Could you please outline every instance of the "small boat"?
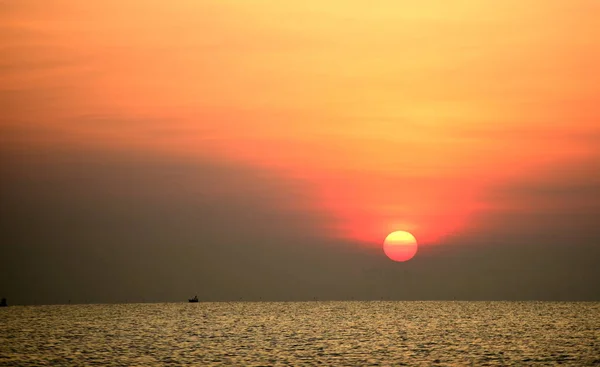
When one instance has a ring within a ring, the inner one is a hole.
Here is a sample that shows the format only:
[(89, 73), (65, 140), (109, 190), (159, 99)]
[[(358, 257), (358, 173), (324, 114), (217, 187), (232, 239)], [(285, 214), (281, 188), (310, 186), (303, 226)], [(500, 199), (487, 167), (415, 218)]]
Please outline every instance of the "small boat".
[(6, 298), (2, 298), (0, 301), (0, 307), (6, 307), (8, 306), (7, 301), (7, 299)]
[(198, 303), (199, 301), (197, 296), (196, 296), (193, 298), (187, 300), (191, 303)]

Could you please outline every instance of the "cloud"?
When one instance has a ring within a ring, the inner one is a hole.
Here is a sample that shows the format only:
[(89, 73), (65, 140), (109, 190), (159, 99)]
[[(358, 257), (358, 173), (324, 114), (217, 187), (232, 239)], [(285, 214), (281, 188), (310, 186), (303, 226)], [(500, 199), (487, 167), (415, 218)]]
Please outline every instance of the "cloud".
[[(291, 182), (264, 171), (235, 166), (194, 161), (174, 161), (164, 157), (116, 154), (79, 150), (56, 152), (45, 150), (23, 153), (3, 150), (2, 197), (0, 206), (3, 270), (2, 288), (23, 302), (42, 300), (49, 302), (64, 302), (68, 299), (91, 300), (124, 300), (131, 297), (154, 299), (176, 299), (190, 292), (202, 291), (214, 297), (229, 297), (262, 287), (257, 279), (269, 274), (274, 278), (269, 281), (272, 289), (284, 287), (285, 269), (300, 259), (291, 256), (314, 246), (314, 241), (330, 219), (323, 213), (311, 213), (302, 203), (310, 200), (301, 182)], [(273, 267), (281, 270), (283, 274), (273, 274)]]
[(599, 235), (600, 231), (594, 223), (600, 214), (600, 155), (580, 161), (554, 165), (531, 172), (527, 175), (516, 178), (492, 187), (484, 199), (486, 208), (479, 221), (484, 228), (495, 227), (521, 228), (521, 230), (536, 233), (556, 234), (562, 232), (570, 232), (575, 236)]

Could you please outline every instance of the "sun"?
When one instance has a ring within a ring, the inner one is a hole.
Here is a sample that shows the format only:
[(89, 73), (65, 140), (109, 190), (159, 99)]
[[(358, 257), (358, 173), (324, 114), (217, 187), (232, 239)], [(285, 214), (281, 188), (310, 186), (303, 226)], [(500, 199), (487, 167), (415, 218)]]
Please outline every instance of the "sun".
[(415, 256), (418, 247), (416, 239), (411, 233), (404, 231), (396, 231), (389, 234), (385, 239), (383, 245), (384, 252), (392, 261), (402, 262), (410, 260)]

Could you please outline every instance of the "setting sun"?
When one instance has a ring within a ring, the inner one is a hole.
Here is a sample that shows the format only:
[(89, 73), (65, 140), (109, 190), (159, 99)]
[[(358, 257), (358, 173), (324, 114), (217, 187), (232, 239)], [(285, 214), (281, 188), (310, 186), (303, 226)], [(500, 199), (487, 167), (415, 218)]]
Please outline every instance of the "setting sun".
[(404, 231), (396, 231), (388, 235), (384, 241), (383, 245), (383, 249), (385, 253), (391, 260), (400, 262), (407, 261), (414, 257), (417, 251), (418, 246), (415, 237), (411, 233)]

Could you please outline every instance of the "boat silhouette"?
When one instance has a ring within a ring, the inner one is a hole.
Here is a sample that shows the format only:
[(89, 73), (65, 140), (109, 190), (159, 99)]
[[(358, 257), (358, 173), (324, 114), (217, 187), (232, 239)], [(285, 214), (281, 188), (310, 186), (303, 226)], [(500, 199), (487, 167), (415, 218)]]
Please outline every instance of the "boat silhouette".
[(191, 303), (198, 303), (199, 301), (197, 296), (196, 296), (193, 298), (187, 300)]
[(0, 307), (6, 307), (8, 306), (7, 301), (7, 299), (6, 298), (2, 298), (0, 301)]

